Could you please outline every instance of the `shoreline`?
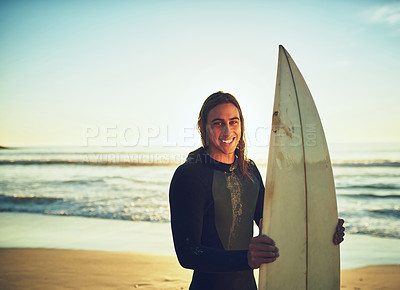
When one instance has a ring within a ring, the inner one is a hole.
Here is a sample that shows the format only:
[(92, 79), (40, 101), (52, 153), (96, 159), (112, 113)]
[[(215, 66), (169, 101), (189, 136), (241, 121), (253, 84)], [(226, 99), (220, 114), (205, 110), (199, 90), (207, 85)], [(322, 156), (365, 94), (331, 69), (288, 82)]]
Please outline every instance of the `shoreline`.
[[(131, 289), (188, 289), (192, 274), (191, 270), (183, 269), (179, 264), (175, 255), (169, 223), (138, 222), (67, 216), (55, 216), (27, 213), (13, 213), (1, 212), (0, 217), (0, 289)], [(400, 284), (400, 239), (380, 238), (362, 235), (347, 234), (341, 246), (341, 289), (397, 289)], [(253, 273), (258, 281), (258, 269)]]
[[(33, 249), (17, 248), (1, 248), (0, 253), (0, 289), (7, 289), (106, 289), (187, 289), (191, 279), (192, 271), (182, 268), (175, 257), (169, 256), (124, 252), (113, 252), (89, 250)], [(400, 265), (379, 265), (345, 270), (341, 270), (341, 289), (397, 289), (400, 284)]]
[[(55, 216), (26, 213), (13, 213), (1, 212), (0, 217), (0, 248), (32, 248), (110, 251), (150, 254), (176, 257), (169, 223), (139, 222), (66, 216)], [(373, 265), (391, 265), (400, 264), (400, 239), (388, 238), (381, 238), (363, 235), (346, 234), (345, 240), (341, 245), (341, 269), (350, 269)]]

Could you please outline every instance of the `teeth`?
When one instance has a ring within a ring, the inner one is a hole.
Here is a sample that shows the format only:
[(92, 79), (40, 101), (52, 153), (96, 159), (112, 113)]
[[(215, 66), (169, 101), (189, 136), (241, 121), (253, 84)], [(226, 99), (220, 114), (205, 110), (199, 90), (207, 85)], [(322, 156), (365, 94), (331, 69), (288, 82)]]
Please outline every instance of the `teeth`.
[(233, 142), (233, 139), (229, 139), (231, 140), (221, 140), (222, 142), (228, 144)]

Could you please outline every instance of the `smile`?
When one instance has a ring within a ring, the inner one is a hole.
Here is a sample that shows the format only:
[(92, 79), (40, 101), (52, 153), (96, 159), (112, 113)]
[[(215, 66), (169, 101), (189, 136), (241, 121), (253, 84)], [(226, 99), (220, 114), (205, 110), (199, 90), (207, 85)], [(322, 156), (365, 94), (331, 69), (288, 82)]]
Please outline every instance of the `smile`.
[(223, 140), (221, 139), (222, 142), (226, 144), (231, 144), (235, 138), (234, 138), (227, 140)]

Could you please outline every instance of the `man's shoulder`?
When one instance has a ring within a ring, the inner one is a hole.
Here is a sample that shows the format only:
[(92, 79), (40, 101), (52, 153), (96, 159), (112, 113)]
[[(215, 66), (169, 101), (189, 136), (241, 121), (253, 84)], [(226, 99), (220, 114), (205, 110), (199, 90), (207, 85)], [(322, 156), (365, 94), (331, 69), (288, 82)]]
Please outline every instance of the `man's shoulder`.
[(253, 160), (249, 159), (246, 160), (246, 161), (248, 165), (248, 170), (252, 176), (254, 176), (260, 181), (262, 181), (261, 175), (256, 164)]
[(175, 176), (178, 175), (178, 176), (185, 175), (183, 176), (197, 175), (202, 171), (206, 169), (204, 165), (204, 155), (203, 157), (204, 150), (200, 148), (190, 153), (189, 154), (185, 162), (178, 167), (175, 172)]
[(250, 167), (254, 168), (258, 168), (257, 167), (255, 163), (252, 159), (247, 159), (246, 161)]
[(190, 157), (190, 153), (185, 163), (181, 164), (176, 170), (172, 178), (170, 186), (170, 196), (180, 196), (182, 192), (186, 192), (185, 195), (189, 192), (195, 192), (198, 194), (199, 192), (206, 193), (209, 191), (209, 187), (212, 181), (213, 172), (211, 168), (207, 166), (202, 162), (201, 157), (196, 157), (196, 154)]

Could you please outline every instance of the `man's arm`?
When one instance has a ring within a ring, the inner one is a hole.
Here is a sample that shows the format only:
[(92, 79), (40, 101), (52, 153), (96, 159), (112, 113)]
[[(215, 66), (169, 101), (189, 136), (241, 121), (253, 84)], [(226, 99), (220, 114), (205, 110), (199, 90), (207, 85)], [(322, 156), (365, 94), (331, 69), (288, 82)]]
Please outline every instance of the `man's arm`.
[(206, 194), (204, 184), (200, 180), (186, 174), (178, 169), (171, 182), (169, 196), (171, 216), (171, 224), (175, 250), (179, 261), (182, 267), (205, 272), (225, 272), (247, 270), (251, 269), (248, 264), (247, 255), (248, 250), (236, 251), (228, 251), (221, 249), (207, 247), (201, 244), (201, 239), (203, 227), (203, 219), (206, 200)]

